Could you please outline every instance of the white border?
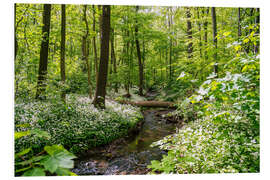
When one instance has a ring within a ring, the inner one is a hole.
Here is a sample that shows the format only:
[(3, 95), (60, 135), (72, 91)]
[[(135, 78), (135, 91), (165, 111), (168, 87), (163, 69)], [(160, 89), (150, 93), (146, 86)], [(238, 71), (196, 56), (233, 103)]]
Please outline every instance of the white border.
[[(1, 174), (0, 175), (1, 179), (15, 179), (13, 176), (13, 115), (13, 80), (14, 76), (13, 59), (13, 54), (14, 50), (13, 45), (13, 20), (14, 16), (13, 11), (13, 3), (29, 3), (76, 4), (103, 4), (126, 5), (146, 5), (169, 6), (204, 6), (227, 7), (261, 7), (261, 86), (261, 95), (260, 93), (261, 101), (261, 172), (257, 174), (226, 174), (186, 175), (175, 175), (143, 176), (136, 175), (134, 176), (85, 176), (75, 177), (77, 179), (104, 179), (102, 178), (123, 179), (151, 178), (160, 179), (168, 178), (177, 179), (181, 178), (194, 179), (208, 179), (206, 180), (215, 179), (253, 179), (257, 178), (264, 179), (269, 176), (270, 178), (269, 167), (269, 155), (270, 151), (269, 146), (269, 135), (270, 121), (268, 113), (269, 112), (270, 104), (269, 92), (270, 62), (269, 54), (270, 50), (270, 45), (268, 45), (270, 41), (270, 30), (269, 26), (270, 8), (269, 4), (267, 0), (183, 0), (122, 0), (17, 0), (5, 1), (0, 5), (1, 19), (1, 57), (0, 62), (1, 84), (0, 88), (1, 102), (1, 106), (0, 106), (2, 118), (1, 131), (1, 167), (0, 165)], [(74, 179), (74, 177), (49, 177), (51, 179)], [(47, 179), (48, 177), (34, 177), (32, 178), (18, 178), (21, 179)]]

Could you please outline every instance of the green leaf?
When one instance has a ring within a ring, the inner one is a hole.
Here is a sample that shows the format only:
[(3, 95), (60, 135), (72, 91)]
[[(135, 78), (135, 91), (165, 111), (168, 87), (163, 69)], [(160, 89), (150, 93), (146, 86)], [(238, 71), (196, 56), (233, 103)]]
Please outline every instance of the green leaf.
[(19, 169), (15, 171), (16, 173), (25, 171), (33, 167), (29, 166), (28, 167), (20, 169)]
[(23, 161), (15, 164), (18, 165), (27, 165), (31, 163), (39, 161), (46, 158), (47, 156), (48, 158), (47, 154), (46, 156), (38, 156), (34, 157), (29, 160)]
[(27, 131), (25, 131), (15, 132), (15, 140), (20, 138), (31, 134), (29, 130)]
[(19, 124), (15, 126), (17, 127), (21, 127), (25, 128), (30, 127), (30, 124), (29, 123), (25, 123), (23, 124)]
[(65, 168), (58, 168), (56, 171), (57, 175), (60, 176), (76, 176), (78, 175)]
[(26, 148), (28, 149), (24, 149), (24, 150), (20, 152), (15, 154), (15, 158), (19, 158), (17, 157), (22, 156), (26, 154), (32, 150), (32, 148)]
[(60, 145), (54, 145), (50, 146), (45, 146), (44, 149), (48, 154), (52, 156), (64, 150), (64, 147)]
[(32, 169), (27, 171), (22, 175), (25, 176), (45, 176), (45, 172), (44, 171), (42, 168), (34, 168)]
[(51, 172), (52, 173), (54, 173), (58, 167), (58, 161), (57, 159), (53, 157), (50, 157), (45, 161), (41, 163), (44, 165), (45, 169)]
[(48, 132), (44, 131), (41, 130), (36, 128), (37, 129), (31, 130), (31, 134), (33, 134), (38, 137), (41, 138), (43, 138), (50, 139), (51, 137)]

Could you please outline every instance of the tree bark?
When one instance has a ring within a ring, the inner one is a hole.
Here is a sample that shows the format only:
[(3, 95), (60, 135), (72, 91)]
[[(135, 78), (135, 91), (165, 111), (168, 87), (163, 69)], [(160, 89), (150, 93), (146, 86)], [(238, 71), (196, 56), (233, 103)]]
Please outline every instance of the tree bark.
[(172, 29), (171, 31), (172, 21), (171, 8), (167, 9), (169, 10), (168, 21), (169, 31), (170, 35), (169, 40), (170, 41), (169, 44), (170, 42), (169, 47), (169, 80), (173, 79), (172, 78), (172, 36), (171, 38), (172, 34)]
[[(111, 34), (112, 32), (111, 37), (111, 60), (113, 64), (112, 63), (113, 68), (113, 72), (115, 76), (116, 79), (117, 77), (117, 71), (116, 58), (114, 48), (114, 30), (115, 29), (111, 28)], [(115, 92), (118, 92), (118, 82), (116, 81), (114, 86)]]
[(215, 50), (213, 57), (215, 62), (214, 67), (214, 72), (217, 76), (218, 75), (218, 71), (217, 58), (217, 31), (216, 16), (216, 12), (215, 7), (212, 7), (212, 12), (211, 10), (212, 17), (213, 33), (213, 43), (215, 47), (215, 48), (214, 52)]
[[(135, 28), (135, 38), (137, 53), (138, 60), (139, 70), (139, 95), (142, 96), (143, 94), (143, 66), (141, 58), (141, 54), (139, 41), (138, 38), (139, 40), (138, 35), (138, 20), (136, 17)], [(136, 6), (136, 14), (138, 14), (139, 6)]]
[(101, 35), (101, 39), (100, 58), (100, 62), (98, 75), (98, 79), (96, 91), (95, 96), (93, 103), (95, 107), (103, 109), (105, 109), (105, 104), (106, 88), (108, 69), (109, 49), (110, 29), (110, 6), (108, 5), (104, 5), (103, 8), (102, 21), (101, 28), (102, 26)]
[(188, 53), (188, 57), (189, 59), (192, 58), (193, 47), (192, 38), (192, 25), (190, 19), (191, 19), (191, 15), (190, 8), (187, 8), (186, 14), (187, 18), (187, 29), (188, 45), (187, 51)]
[[(257, 14), (255, 19), (255, 23), (257, 27), (256, 33), (259, 34), (260, 32), (260, 9), (258, 8), (256, 8), (256, 14)], [(254, 52), (257, 53), (259, 52), (259, 44), (255, 44), (257, 45), (254, 45)]]
[[(18, 47), (17, 34), (16, 30), (17, 28), (18, 27), (14, 26), (14, 37), (15, 45), (15, 49), (14, 62), (16, 59)], [(15, 2), (14, 7), (14, 22), (16, 25), (16, 9), (17, 11), (16, 7), (17, 7)]]
[[(63, 3), (61, 6), (61, 52), (60, 63), (61, 79), (63, 86), (65, 83), (65, 78), (66, 80), (65, 73), (65, 46), (66, 36), (66, 7)], [(64, 103), (66, 100), (66, 94), (65, 89), (62, 89), (61, 96), (61, 97)]]
[(199, 48), (200, 56), (202, 59), (202, 42), (201, 33), (201, 29), (200, 14), (200, 9), (199, 8), (195, 9), (197, 10), (197, 16), (198, 20), (197, 20), (199, 35)]
[(49, 39), (50, 28), (51, 10), (51, 5), (49, 4), (44, 4), (43, 19), (42, 36), (42, 40), (40, 52), (40, 57), (39, 68), (37, 85), (36, 98), (37, 99), (43, 99), (45, 98), (46, 80), (47, 73), (48, 59)]
[(241, 29), (241, 8), (238, 8), (238, 40), (240, 40), (242, 34)]
[[(94, 59), (95, 66), (96, 78), (96, 83), (97, 85), (98, 73), (98, 60), (97, 55), (96, 40), (96, 36), (93, 36), (93, 43)], [(95, 27), (96, 23), (95, 18), (95, 7), (96, 6), (92, 5), (93, 11), (93, 32), (96, 32), (96, 28)]]
[(207, 18), (209, 13), (209, 9), (207, 6), (206, 11), (206, 15), (203, 8), (204, 19), (205, 18), (203, 26), (204, 26), (204, 46), (205, 48), (204, 53), (205, 51), (204, 55), (205, 59), (208, 59), (208, 56), (206, 48), (208, 44), (208, 35), (207, 37), (208, 33), (208, 29), (207, 31), (208, 27), (208, 22)]
[(86, 28), (86, 32), (84, 36), (83, 37), (83, 60), (85, 61), (87, 70), (88, 80), (88, 92), (89, 98), (92, 98), (92, 93), (91, 76), (91, 71), (89, 63), (89, 47), (88, 38), (89, 30), (87, 18), (86, 14), (87, 10), (87, 5), (84, 5), (84, 12), (83, 19), (85, 23)]

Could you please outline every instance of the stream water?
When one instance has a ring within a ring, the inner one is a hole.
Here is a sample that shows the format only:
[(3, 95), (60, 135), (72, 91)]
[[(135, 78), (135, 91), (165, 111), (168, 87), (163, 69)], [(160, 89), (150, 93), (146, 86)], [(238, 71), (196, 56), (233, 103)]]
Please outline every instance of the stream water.
[(160, 160), (166, 152), (161, 150), (156, 147), (149, 147), (152, 143), (166, 136), (175, 132), (175, 124), (170, 123), (165, 119), (161, 116), (171, 111), (169, 110), (147, 110), (143, 112), (144, 118), (144, 122), (138, 134), (128, 138), (124, 138), (117, 140), (109, 145), (90, 150), (75, 161), (75, 167), (71, 170), (75, 173), (79, 175), (109, 175), (122, 174), (120, 175), (129, 174), (146, 174), (149, 170), (146, 165), (151, 164), (151, 160)]

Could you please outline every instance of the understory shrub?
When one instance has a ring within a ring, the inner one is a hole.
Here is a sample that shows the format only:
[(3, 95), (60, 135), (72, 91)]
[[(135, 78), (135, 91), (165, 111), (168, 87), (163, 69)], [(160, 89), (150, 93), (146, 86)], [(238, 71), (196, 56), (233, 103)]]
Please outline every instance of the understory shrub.
[[(255, 173), (260, 171), (260, 163), (259, 112), (259, 56), (243, 58), (238, 57), (229, 62), (225, 67), (230, 69), (223, 78), (218, 78), (212, 75), (201, 85), (198, 91), (184, 102), (187, 104), (195, 104), (200, 108), (197, 111), (197, 119), (186, 124), (182, 129), (178, 129), (176, 133), (154, 143), (153, 146), (159, 146), (160, 149), (168, 150), (168, 155), (163, 157), (162, 161), (154, 161), (147, 167), (152, 169), (152, 173), (220, 173), (251, 172)], [(230, 66), (237, 67), (232, 69)]]
[(32, 145), (34, 150), (38, 150), (46, 145), (55, 144), (60, 144), (74, 153), (78, 153), (87, 149), (93, 147), (108, 143), (115, 139), (127, 134), (130, 128), (133, 128), (142, 117), (138, 109), (129, 105), (123, 105), (110, 101), (106, 101), (106, 110), (97, 110), (92, 104), (92, 100), (85, 96), (73, 95), (67, 95), (67, 104), (64, 104), (60, 101), (36, 101), (24, 103), (15, 103), (15, 131), (20, 131), (25, 132), (36, 128), (48, 132), (52, 137), (48, 140), (30, 135), (16, 140), (15, 147), (16, 153)]

